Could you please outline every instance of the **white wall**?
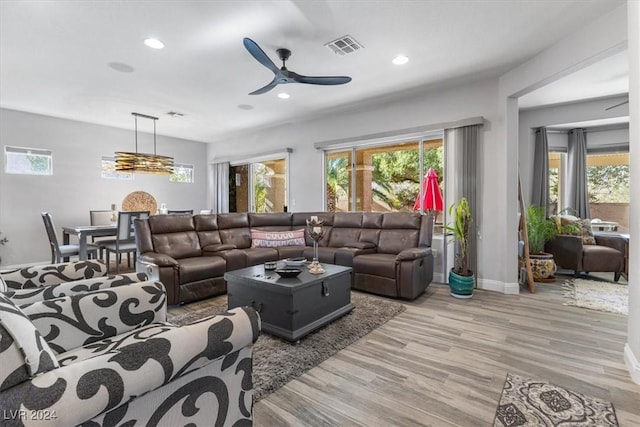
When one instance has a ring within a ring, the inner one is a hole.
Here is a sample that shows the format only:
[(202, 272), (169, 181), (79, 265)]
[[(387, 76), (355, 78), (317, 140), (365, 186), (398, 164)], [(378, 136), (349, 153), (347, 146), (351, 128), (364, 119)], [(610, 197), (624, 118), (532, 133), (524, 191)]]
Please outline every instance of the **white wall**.
[(630, 80), (630, 147), (631, 169), (630, 226), (630, 234), (635, 237), (630, 240), (630, 245), (629, 300), (628, 327), (628, 336), (625, 348), (625, 361), (633, 379), (636, 383), (640, 384), (640, 282), (636, 279), (640, 277), (640, 245), (637, 240), (640, 235), (640, 181), (637, 177), (640, 173), (640, 2), (630, 1), (628, 5)]
[[(539, 127), (592, 120), (628, 116), (628, 105), (624, 105), (612, 110), (605, 110), (610, 106), (627, 99), (626, 96), (617, 97), (557, 105), (540, 108), (521, 110), (519, 114), (519, 146), (518, 161), (524, 196), (527, 205), (531, 202), (534, 151), (535, 147), (535, 129)], [(611, 143), (628, 142), (628, 129), (593, 132), (589, 132), (587, 136), (587, 143), (589, 147), (593, 147)], [(550, 133), (548, 136), (550, 148), (558, 146), (567, 147), (567, 135)]]
[[(486, 118), (481, 138), (484, 149), (481, 155), (482, 163), (488, 162), (493, 166), (486, 168), (480, 167), (481, 178), (480, 189), (484, 188), (482, 183), (494, 181), (496, 171), (504, 167), (494, 162), (497, 138), (494, 132), (494, 123), (496, 119), (497, 79), (491, 79), (456, 86), (452, 88), (426, 92), (396, 101), (390, 101), (349, 113), (344, 112), (316, 119), (276, 127), (252, 134), (211, 144), (208, 155), (209, 161), (227, 157), (239, 158), (243, 156), (250, 157), (260, 153), (291, 147), (293, 151), (290, 158), (290, 192), (290, 211), (302, 211), (321, 210), (324, 191), (322, 186), (323, 172), (322, 168), (323, 152), (312, 147), (315, 142), (329, 141), (410, 128), (480, 116)], [(478, 215), (478, 231), (489, 238), (479, 240), (479, 266), (478, 277), (482, 280), (503, 280), (499, 275), (500, 268), (496, 268), (501, 262), (500, 258), (493, 256), (493, 235), (500, 232), (503, 227), (495, 216), (483, 212), (493, 212), (491, 206), (500, 195), (481, 191), (482, 208)]]
[[(8, 244), (0, 247), (3, 266), (39, 262), (50, 260), (49, 246), (40, 212), (47, 211), (52, 214), (60, 239), (62, 235), (60, 227), (64, 225), (89, 225), (89, 209), (109, 209), (112, 203), (117, 204), (119, 209), (125, 196), (133, 191), (146, 191), (154, 196), (158, 204), (167, 203), (169, 207), (201, 209), (206, 207), (206, 144), (162, 136), (157, 137), (157, 154), (173, 156), (177, 163), (193, 164), (195, 168), (195, 184), (170, 183), (167, 176), (138, 174), (131, 181), (101, 179), (101, 156), (113, 156), (115, 151), (134, 151), (134, 131), (120, 129), (4, 109), (0, 109), (0, 141), (3, 157), (5, 145), (49, 149), (53, 151), (53, 176), (35, 176), (8, 174), (4, 173), (4, 157), (0, 177), (0, 231), (10, 240)], [(138, 147), (140, 152), (153, 152), (153, 136), (139, 132)], [(161, 129), (162, 121), (157, 126)]]

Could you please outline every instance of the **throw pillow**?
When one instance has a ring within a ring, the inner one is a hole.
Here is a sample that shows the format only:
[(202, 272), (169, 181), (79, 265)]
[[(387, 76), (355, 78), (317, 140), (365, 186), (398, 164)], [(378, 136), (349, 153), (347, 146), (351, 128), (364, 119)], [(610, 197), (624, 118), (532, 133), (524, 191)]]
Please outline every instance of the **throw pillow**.
[(9, 334), (22, 353), (28, 374), (32, 377), (59, 367), (55, 354), (40, 333), (36, 328), (27, 315), (8, 298), (0, 293), (0, 323), (3, 328), (2, 334)]
[(592, 230), (591, 223), (590, 219), (583, 219), (578, 221), (582, 229), (582, 236), (583, 244), (590, 245), (595, 245), (596, 241)]
[(288, 231), (268, 231), (251, 229), (251, 247), (254, 248), (267, 247), (271, 248), (289, 246), (305, 246), (304, 229)]
[(1, 274), (0, 275), (0, 292), (7, 292), (8, 288)]

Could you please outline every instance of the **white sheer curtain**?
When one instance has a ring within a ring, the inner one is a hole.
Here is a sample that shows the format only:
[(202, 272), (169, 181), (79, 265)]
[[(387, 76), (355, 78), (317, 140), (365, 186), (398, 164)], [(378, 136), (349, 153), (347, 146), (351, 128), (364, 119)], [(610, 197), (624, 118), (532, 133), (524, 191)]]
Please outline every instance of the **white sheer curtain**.
[(213, 172), (212, 181), (213, 194), (212, 201), (212, 213), (225, 213), (229, 212), (229, 169), (230, 165), (229, 162), (222, 162), (220, 163), (216, 163), (212, 165)]

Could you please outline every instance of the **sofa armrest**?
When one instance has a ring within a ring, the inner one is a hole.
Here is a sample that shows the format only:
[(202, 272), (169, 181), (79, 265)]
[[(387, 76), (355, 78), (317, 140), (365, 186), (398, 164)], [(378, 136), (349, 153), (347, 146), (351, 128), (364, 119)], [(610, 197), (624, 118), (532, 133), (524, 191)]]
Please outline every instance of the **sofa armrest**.
[(423, 258), (430, 255), (432, 252), (430, 247), (418, 247), (416, 248), (412, 248), (406, 249), (402, 251), (397, 255), (396, 260), (398, 262), (415, 260), (416, 259)]
[(348, 248), (361, 249), (376, 249), (377, 245), (371, 242), (366, 242), (362, 241), (364, 242), (350, 242), (345, 244), (344, 247)]
[(567, 235), (558, 235), (545, 244), (545, 251), (553, 255), (556, 263), (559, 267), (568, 269), (581, 270), (582, 266), (582, 261), (583, 241), (581, 236)]
[(142, 254), (138, 258), (140, 262), (154, 264), (160, 267), (176, 267), (180, 265), (177, 260), (168, 255), (159, 253), (151, 252), (147, 252)]
[[(203, 319), (186, 326), (169, 330), (144, 340), (121, 347), (117, 350), (49, 371), (30, 381), (26, 381), (4, 391), (0, 400), (0, 411), (7, 414), (23, 409), (56, 415), (56, 419), (41, 421), (41, 426), (64, 426), (77, 425), (124, 404), (134, 398), (156, 389), (194, 370), (213, 363), (219, 363), (222, 370), (237, 363), (239, 350), (251, 346), (258, 336), (260, 328), (259, 318), (251, 308), (236, 308), (224, 314)], [(251, 359), (247, 358), (238, 364), (237, 374), (243, 376), (243, 382), (251, 384)], [(203, 386), (194, 384), (187, 388)]]
[(106, 289), (148, 280), (146, 273), (127, 273), (116, 275), (106, 276), (83, 280), (78, 280), (70, 282), (66, 282), (55, 285), (35, 288), (19, 289), (10, 289), (5, 293), (15, 304), (20, 306), (46, 300), (85, 293), (101, 289)]
[(22, 311), (26, 314), (55, 352), (59, 354), (84, 345), (107, 338), (156, 322), (166, 321), (166, 295), (164, 287), (160, 282), (145, 281), (122, 286), (37, 302), (21, 306)]
[(105, 276), (107, 272), (107, 267), (103, 262), (96, 260), (87, 260), (64, 263), (44, 265), (31, 266), (0, 273), (8, 289), (15, 289), (34, 288), (59, 284), (66, 282)]
[(625, 238), (621, 236), (617, 235), (605, 235), (597, 234), (593, 237), (595, 237), (597, 245), (609, 247), (615, 249), (619, 251), (625, 255), (627, 242)]

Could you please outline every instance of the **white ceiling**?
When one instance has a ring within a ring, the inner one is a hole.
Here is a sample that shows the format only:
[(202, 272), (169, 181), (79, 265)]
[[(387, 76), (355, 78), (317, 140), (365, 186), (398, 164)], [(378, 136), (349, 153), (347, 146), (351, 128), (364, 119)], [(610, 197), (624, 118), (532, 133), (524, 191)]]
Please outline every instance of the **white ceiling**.
[[(181, 138), (210, 142), (231, 134), (326, 113), (336, 108), (406, 91), (438, 86), (447, 82), (502, 74), (566, 36), (584, 22), (589, 22), (623, 4), (621, 0), (489, 1), (332, 1), (328, 0), (228, 1), (1, 1), (0, 6), (0, 107), (131, 129), (134, 124), (130, 112), (159, 116), (158, 133)], [(278, 64), (275, 48), (289, 47), (293, 53), (287, 64), (289, 69), (305, 75), (349, 75), (354, 81), (342, 86), (319, 86), (299, 84), (280, 86), (292, 95), (287, 101), (277, 98), (278, 89), (262, 95), (247, 95), (270, 81), (274, 75), (251, 57), (242, 45), (242, 37), (251, 37)], [(338, 56), (323, 45), (348, 33), (365, 47), (352, 55)], [(622, 56), (614, 58), (622, 67), (618, 75), (609, 68), (598, 69), (589, 78), (614, 80), (619, 83), (605, 94), (621, 94), (626, 64)], [(524, 101), (527, 106), (571, 100), (574, 90), (559, 97), (557, 88), (546, 93), (530, 94)], [(164, 50), (152, 50), (141, 43), (148, 37), (156, 37), (167, 45)], [(399, 52), (409, 56), (409, 64), (399, 67), (390, 62)], [(169, 118), (168, 111), (184, 113), (184, 118)], [(597, 96), (606, 93), (603, 83)], [(114, 70), (129, 67), (131, 73)], [(549, 102), (549, 92), (557, 97)], [(576, 88), (584, 89), (584, 80)]]

